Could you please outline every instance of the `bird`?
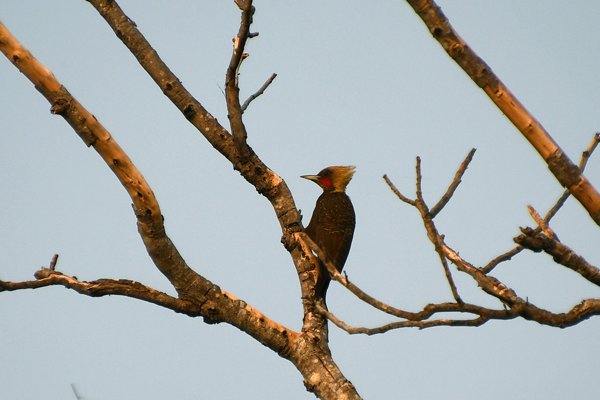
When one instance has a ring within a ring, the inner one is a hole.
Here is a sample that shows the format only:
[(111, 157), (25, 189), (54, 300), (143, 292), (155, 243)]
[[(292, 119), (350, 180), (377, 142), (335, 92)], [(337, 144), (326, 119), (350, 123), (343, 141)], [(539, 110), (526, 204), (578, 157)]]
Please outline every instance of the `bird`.
[[(351, 246), (355, 228), (355, 214), (353, 205), (349, 197), (346, 193), (346, 188), (352, 178), (355, 171), (355, 166), (329, 166), (320, 171), (317, 175), (304, 175), (300, 177), (314, 182), (323, 189), (323, 193), (318, 198), (309, 223), (304, 232), (325, 254), (328, 260), (332, 262), (338, 271), (341, 272), (347, 259)], [(315, 290), (315, 300), (322, 299), (325, 304), (325, 297), (331, 278), (325, 266), (320, 261)]]

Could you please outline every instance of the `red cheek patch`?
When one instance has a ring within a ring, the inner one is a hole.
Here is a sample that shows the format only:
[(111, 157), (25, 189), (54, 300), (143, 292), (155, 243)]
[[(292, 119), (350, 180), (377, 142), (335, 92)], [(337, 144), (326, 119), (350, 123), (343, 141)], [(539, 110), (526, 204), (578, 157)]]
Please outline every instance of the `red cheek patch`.
[(320, 179), (320, 183), (325, 187), (330, 188), (332, 187), (332, 182), (329, 178), (321, 177)]

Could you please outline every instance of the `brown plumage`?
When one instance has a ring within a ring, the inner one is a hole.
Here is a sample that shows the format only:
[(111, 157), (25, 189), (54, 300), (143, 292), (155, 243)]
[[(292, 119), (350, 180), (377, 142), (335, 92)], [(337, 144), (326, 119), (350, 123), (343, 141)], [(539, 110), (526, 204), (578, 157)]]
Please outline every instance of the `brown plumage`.
[[(332, 166), (324, 169), (316, 175), (305, 175), (301, 177), (317, 183), (324, 191), (317, 200), (310, 222), (304, 232), (314, 241), (336, 267), (338, 271), (342, 271), (350, 250), (355, 226), (355, 215), (353, 206), (350, 199), (345, 192), (346, 188), (354, 173), (356, 167), (350, 166)], [(315, 295), (324, 299), (330, 282), (329, 274), (324, 266), (320, 264), (320, 270), (315, 288)]]

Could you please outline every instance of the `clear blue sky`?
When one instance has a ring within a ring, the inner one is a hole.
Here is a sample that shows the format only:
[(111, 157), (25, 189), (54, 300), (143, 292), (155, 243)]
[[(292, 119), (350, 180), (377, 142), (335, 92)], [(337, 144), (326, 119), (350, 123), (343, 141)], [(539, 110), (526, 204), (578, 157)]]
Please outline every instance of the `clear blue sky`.
[[(333, 164), (355, 164), (358, 170), (348, 190), (357, 210), (357, 231), (346, 269), (350, 277), (368, 292), (399, 307), (416, 311), (427, 303), (452, 299), (440, 266), (415, 211), (395, 199), (380, 177), (386, 172), (405, 194), (413, 196), (415, 155), (422, 156), (426, 199), (434, 203), (471, 147), (479, 149), (458, 193), (437, 222), (450, 244), (477, 265), (510, 248), (520, 226), (532, 225), (525, 206), (529, 203), (544, 213), (562, 191), (532, 148), (433, 40), (414, 12), (403, 1), (359, 2), (337, 1), (282, 2), (257, 0), (254, 30), (261, 34), (250, 42), (240, 78), (243, 98), (256, 90), (273, 71), (279, 74), (275, 82), (245, 113), (250, 145), (287, 182), (308, 221), (319, 188), (299, 177)], [(112, 133), (150, 182), (161, 204), (169, 234), (191, 267), (285, 325), (298, 330), (302, 319), (297, 278), (291, 260), (281, 244), (278, 224), (270, 207), (190, 125), (166, 99), (91, 6), (83, 1), (4, 0), (0, 4), (0, 19)], [(128, 298), (89, 298), (60, 287), (0, 294), (0, 399), (74, 399), (71, 382), (86, 400), (177, 399), (311, 399), (291, 364), (229, 325), (212, 325)], [(167, 282), (153, 266), (140, 241), (127, 194), (93, 150), (87, 149), (62, 118), (49, 114), (49, 104), (6, 59), (0, 62), (0, 243), (0, 278), (25, 281), (55, 253), (60, 253), (59, 270), (84, 280), (127, 277), (173, 294)], [(331, 349), (342, 370), (366, 399), (595, 399), (599, 390), (600, 322), (598, 318), (563, 331), (524, 321), (491, 322), (480, 328), (405, 329), (374, 337), (352, 336), (331, 327)], [(600, 2), (439, 1), (460, 35), (480, 54), (574, 160), (600, 128), (600, 24)], [(232, 1), (121, 1), (122, 7), (192, 93), (224, 124), (227, 116), (221, 87), (240, 15)], [(523, 254), (493, 273), (535, 304), (561, 313), (587, 297), (598, 297), (598, 290), (542, 255)], [(577, 203), (570, 200), (552, 225), (560, 238), (592, 262), (598, 263), (600, 232)], [(368, 308), (336, 284), (327, 296), (331, 310), (352, 325), (374, 326), (392, 319)], [(464, 300), (497, 305), (480, 294), (472, 282), (456, 272), (455, 276)], [(590, 162), (586, 176), (600, 189), (600, 153)]]

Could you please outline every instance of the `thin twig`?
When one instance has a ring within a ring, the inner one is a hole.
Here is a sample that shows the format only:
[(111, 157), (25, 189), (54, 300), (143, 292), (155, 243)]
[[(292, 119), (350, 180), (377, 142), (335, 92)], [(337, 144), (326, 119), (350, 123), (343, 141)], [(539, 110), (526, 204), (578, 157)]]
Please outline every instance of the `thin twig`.
[(59, 256), (58, 254), (54, 254), (52, 258), (48, 268), (53, 271), (54, 271), (58, 260)]
[(76, 399), (79, 400), (83, 400), (84, 397), (80, 395), (76, 389), (75, 385), (72, 382), (70, 385), (73, 393)]
[(591, 156), (594, 151), (597, 147), (600, 142), (600, 133), (598, 132), (596, 133), (595, 133), (591, 143), (590, 144), (586, 150), (582, 152), (582, 156), (580, 160), (579, 167), (583, 173)]
[(529, 205), (527, 207), (530, 215), (542, 231), (546, 235), (557, 240), (558, 240), (558, 238), (551, 228), (550, 228), (546, 222), (541, 216), (535, 209), (533, 206)]
[(422, 179), (421, 164), (421, 160), (420, 156), (417, 156), (416, 159), (415, 171), (416, 175), (416, 203), (419, 199), (423, 199), (422, 192)]
[[(479, 313), (482, 309), (472, 305), (466, 305), (462, 302), (456, 303), (428, 304), (421, 312), (412, 312), (396, 308), (377, 299), (363, 291), (360, 287), (351, 282), (345, 273), (342, 275), (336, 268), (334, 264), (327, 259), (325, 254), (313, 240), (305, 234), (301, 234), (302, 239), (309, 248), (316, 253), (317, 256), (326, 268), (332, 280), (339, 282), (361, 300), (379, 310), (393, 316), (413, 321), (420, 321), (428, 318), (435, 313), (457, 311)], [(489, 313), (493, 310), (487, 310)]]
[(430, 210), (431, 218), (435, 218), (435, 217), (445, 206), (452, 197), (455, 191), (461, 182), (461, 180), (469, 165), (472, 160), (476, 150), (475, 148), (472, 148), (456, 172), (453, 180), (449, 186), (447, 190), (434, 207)]
[(410, 205), (415, 206), (415, 201), (403, 195), (396, 187), (391, 181), (386, 174), (383, 177), (384, 180), (395, 195), (402, 201)]
[(277, 76), (277, 74), (273, 73), (262, 86), (243, 103), (241, 107), (242, 112), (246, 112), (245, 111), (252, 101), (254, 100), (265, 92), (265, 91), (274, 80)]
[(480, 270), (486, 274), (490, 272), (498, 265), (503, 262), (511, 260), (511, 258), (519, 253), (525, 248), (519, 245), (506, 252), (496, 257), (489, 262)]
[(558, 200), (557, 200), (555, 204), (546, 214), (544, 218), (547, 224), (556, 214), (565, 203), (566, 201), (570, 196), (570, 192), (567, 190), (565, 190)]
[[(350, 326), (321, 305), (317, 305), (317, 310), (324, 315), (337, 326), (350, 334), (363, 334), (370, 335), (381, 334), (395, 329), (404, 328), (413, 328), (424, 329), (439, 326), (480, 326), (491, 319), (485, 316), (479, 316), (473, 319), (458, 320), (454, 319), (445, 319), (418, 321), (398, 321), (389, 323), (375, 328), (359, 327)], [(510, 319), (515, 317), (506, 313), (506, 318), (501, 319)]]
[[(590, 144), (587, 149), (583, 151), (580, 159), (579, 166), (581, 173), (583, 173), (592, 154), (597, 147), (600, 142), (600, 133), (595, 133), (591, 143)], [(553, 207), (545, 214), (544, 220), (548, 223), (556, 214), (564, 204), (571, 194), (568, 190), (565, 190), (561, 196), (557, 201)]]
[[(458, 291), (454, 281), (446, 258), (443, 253), (441, 249), (441, 243), (434, 243), (444, 270), (448, 283), (451, 289), (452, 294), (457, 303), (463, 303), (463, 301), (458, 293)], [(440, 242), (442, 242), (440, 238)]]

